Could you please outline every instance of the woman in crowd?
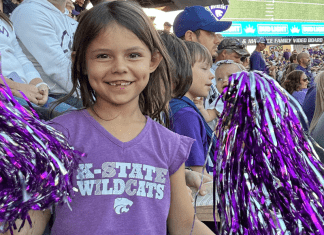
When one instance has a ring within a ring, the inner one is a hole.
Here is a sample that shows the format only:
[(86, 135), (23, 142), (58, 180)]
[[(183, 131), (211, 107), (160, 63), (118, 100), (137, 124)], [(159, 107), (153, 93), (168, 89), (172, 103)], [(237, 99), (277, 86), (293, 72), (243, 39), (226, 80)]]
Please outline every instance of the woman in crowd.
[(296, 98), (301, 105), (303, 104), (303, 99), (299, 96), (297, 97), (294, 95), (296, 91), (299, 91), (307, 88), (309, 82), (306, 75), (303, 71), (298, 70), (294, 70), (296, 71), (293, 71), (288, 74), (286, 79), (284, 83), (283, 84), (283, 88), (285, 88), (290, 94)]
[[(30, 62), (22, 51), (16, 38), (16, 35), (12, 24), (10, 20), (4, 13), (0, 12), (0, 23), (3, 28), (0, 34), (1, 68), (6, 82), (12, 90), (12, 91), (15, 96), (23, 98), (19, 91), (19, 90), (23, 92), (32, 103), (42, 106), (47, 102), (48, 96), (48, 86), (41, 79), (39, 74), (31, 62)], [(4, 84), (1, 78), (0, 83)]]

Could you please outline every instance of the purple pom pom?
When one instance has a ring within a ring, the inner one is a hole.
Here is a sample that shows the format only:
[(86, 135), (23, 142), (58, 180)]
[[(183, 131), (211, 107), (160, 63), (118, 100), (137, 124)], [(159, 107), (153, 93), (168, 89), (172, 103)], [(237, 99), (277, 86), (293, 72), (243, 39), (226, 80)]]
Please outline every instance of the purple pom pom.
[[(33, 116), (15, 100), (8, 86), (0, 85), (0, 194), (0, 233), (9, 230), (12, 232), (12, 227), (16, 229), (15, 222), (16, 219), (23, 219), (22, 227), (26, 219), (31, 223), (28, 213), (29, 210), (41, 210), (50, 209), (53, 204), (68, 202), (74, 194), (72, 183), (72, 171), (77, 168), (78, 162), (83, 155), (68, 144), (67, 140), (62, 134)], [(1, 76), (5, 83), (3, 76)]]
[(296, 100), (291, 96), (272, 78), (262, 73), (249, 72), (242, 72), (232, 75), (229, 79), (229, 86), (225, 89), (220, 98), (224, 99), (224, 109), (216, 129), (217, 145), (216, 143), (214, 177), (216, 190), (215, 201), (221, 220), (221, 230), (217, 234), (324, 234), (324, 167), (313, 148), (310, 140), (304, 132), (299, 121), (297, 110), (302, 116), (306, 116)]

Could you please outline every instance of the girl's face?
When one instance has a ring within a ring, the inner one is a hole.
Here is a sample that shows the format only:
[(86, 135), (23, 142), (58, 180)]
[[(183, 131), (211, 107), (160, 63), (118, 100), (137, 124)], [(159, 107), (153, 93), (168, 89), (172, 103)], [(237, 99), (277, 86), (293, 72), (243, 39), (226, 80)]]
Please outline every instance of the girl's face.
[(94, 90), (96, 94), (96, 102), (107, 103), (115, 105), (125, 105), (131, 102), (137, 105), (140, 94), (148, 84), (150, 73), (154, 72), (163, 58), (157, 51), (152, 55), (148, 47), (131, 31), (117, 24), (114, 24), (102, 30), (96, 38), (91, 43), (87, 49), (86, 56), (86, 69), (90, 85)]
[(301, 83), (300, 90), (308, 88), (307, 87), (309, 82), (305, 73), (303, 73), (300, 79), (300, 85)]
[(206, 62), (196, 62), (192, 68), (193, 77), (193, 81), (191, 86), (188, 92), (190, 96), (190, 98), (203, 97), (207, 97), (208, 94), (210, 90), (212, 83), (212, 81), (211, 81), (214, 77), (210, 70), (210, 65)]

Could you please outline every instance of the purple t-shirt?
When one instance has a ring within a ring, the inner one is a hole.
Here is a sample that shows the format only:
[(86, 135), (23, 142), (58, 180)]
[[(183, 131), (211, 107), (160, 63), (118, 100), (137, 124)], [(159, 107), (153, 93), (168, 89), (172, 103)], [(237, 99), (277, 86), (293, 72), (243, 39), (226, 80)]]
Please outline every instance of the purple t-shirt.
[(169, 130), (148, 117), (146, 125), (139, 135), (129, 142), (123, 143), (108, 132), (85, 110), (80, 110), (67, 113), (52, 120), (49, 124), (63, 133), (74, 148), (88, 154), (79, 165), (79, 172), (74, 171), (73, 184), (79, 191), (71, 202), (72, 212), (66, 204), (57, 207), (56, 218), (52, 231), (52, 235), (73, 235), (77, 234), (88, 235), (105, 235), (109, 234), (128, 235), (165, 235), (170, 204), (170, 175), (174, 174), (187, 159), (194, 140), (177, 134)]
[[(202, 166), (204, 165), (208, 149), (208, 145), (207, 136), (203, 121), (199, 114), (191, 107), (184, 107), (174, 114), (173, 119), (173, 131), (181, 135), (187, 136), (196, 140), (193, 144), (190, 153), (189, 157), (185, 164), (187, 167), (194, 166)], [(208, 166), (206, 170), (210, 170)]]

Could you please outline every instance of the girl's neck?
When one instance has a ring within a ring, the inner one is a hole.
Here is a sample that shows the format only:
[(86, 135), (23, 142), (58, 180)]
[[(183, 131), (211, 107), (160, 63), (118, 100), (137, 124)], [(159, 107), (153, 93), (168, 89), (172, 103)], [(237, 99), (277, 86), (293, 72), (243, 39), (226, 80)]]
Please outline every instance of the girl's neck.
[(135, 102), (131, 102), (130, 104), (120, 105), (114, 105), (106, 102), (102, 102), (98, 99), (97, 101), (92, 108), (90, 108), (91, 112), (95, 118), (96, 119), (100, 122), (111, 123), (109, 124), (118, 125), (124, 125), (136, 122), (142, 122), (142, 121), (146, 122), (146, 118), (145, 117), (142, 113), (139, 107), (138, 102), (134, 106)]

